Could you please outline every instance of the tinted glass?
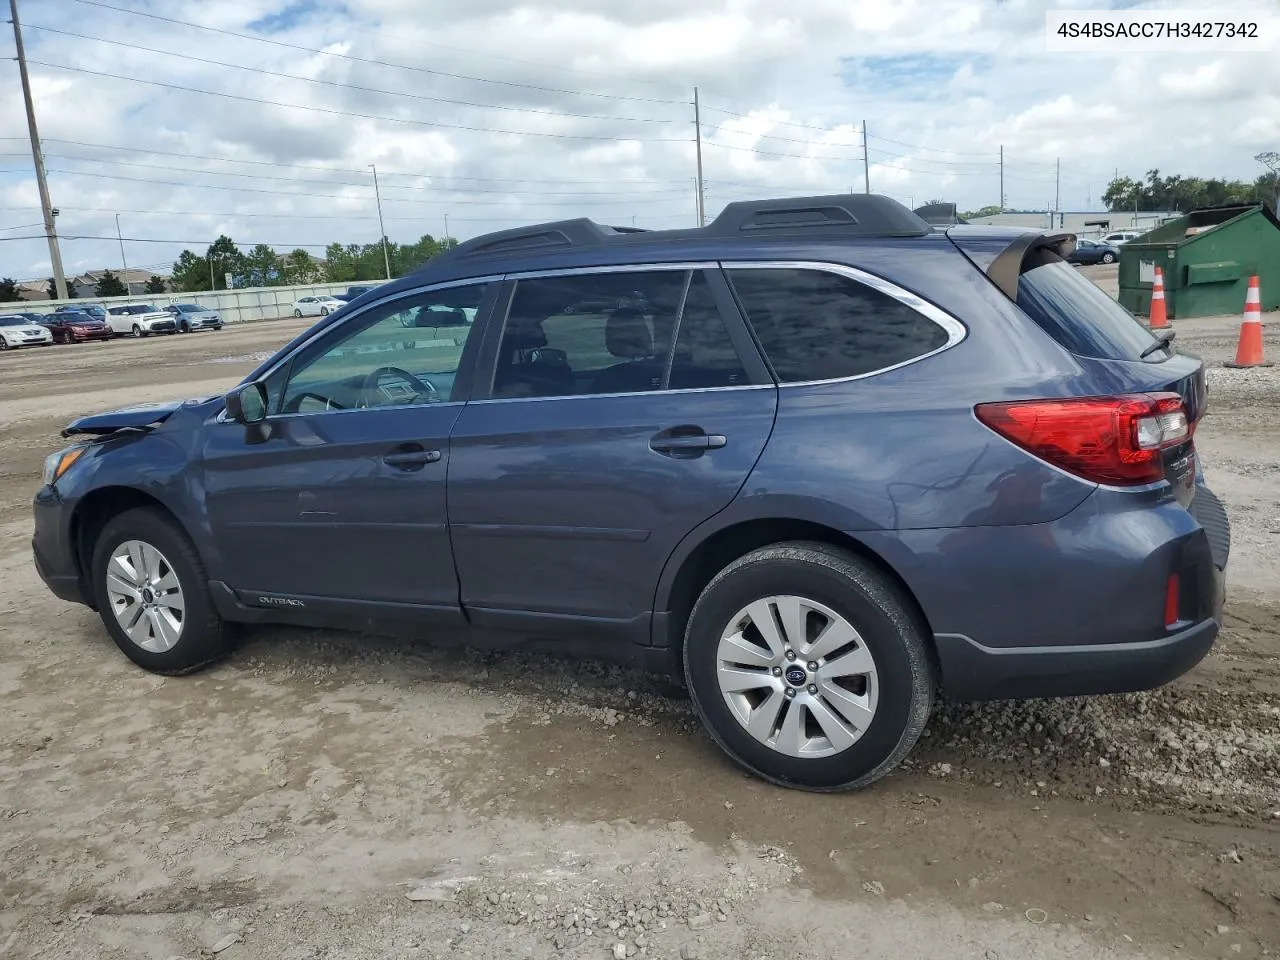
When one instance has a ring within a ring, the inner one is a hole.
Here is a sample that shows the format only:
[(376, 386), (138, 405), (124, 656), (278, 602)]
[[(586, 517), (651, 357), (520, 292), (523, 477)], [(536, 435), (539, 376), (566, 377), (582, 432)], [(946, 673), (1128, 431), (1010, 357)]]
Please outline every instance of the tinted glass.
[(0, 326), (28, 326), (31, 322), (24, 317), (16, 316), (0, 316)]
[[(1152, 334), (1126, 310), (1096, 285), (1054, 254), (1046, 252), (1030, 254), (1019, 281), (1016, 303), (1023, 312), (1066, 349), (1079, 356), (1115, 360), (1136, 360), (1155, 340)], [(1161, 349), (1146, 359), (1158, 362), (1168, 357), (1169, 351)]]
[(738, 354), (732, 343), (723, 318), (713, 298), (709, 284), (701, 272), (693, 276), (680, 318), (668, 383), (670, 389), (700, 388), (745, 385), (749, 380)]
[(646, 391), (661, 389), (671, 334), (688, 274), (680, 271), (649, 271), (540, 278), (518, 281), (504, 330), (494, 380), (493, 397), (542, 397)]
[(281, 392), (277, 383), (267, 383), (272, 408), (288, 414), (437, 403), (450, 400), (464, 347), (472, 335), (485, 284), (451, 288), (391, 301), (375, 307), (349, 323), (341, 325), (336, 339), (328, 339), (301, 354), (291, 365), (287, 387)]
[(779, 380), (784, 383), (833, 379), (868, 373), (908, 361), (944, 346), (949, 336), (945, 330), (910, 307), (851, 278), (812, 269), (735, 269), (728, 272), (741, 304)]

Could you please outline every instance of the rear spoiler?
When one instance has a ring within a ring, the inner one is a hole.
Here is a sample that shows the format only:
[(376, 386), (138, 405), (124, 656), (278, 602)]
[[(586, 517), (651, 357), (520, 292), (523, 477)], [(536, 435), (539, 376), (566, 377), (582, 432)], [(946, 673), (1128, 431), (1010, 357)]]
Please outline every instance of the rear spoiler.
[(992, 241), (996, 238), (989, 235), (985, 237), (968, 231), (961, 233), (952, 228), (947, 231), (947, 235), (954, 245), (1011, 300), (1016, 300), (1019, 279), (1025, 258), (1035, 250), (1046, 249), (1065, 259), (1075, 249), (1077, 238), (1075, 234), (1030, 231), (1001, 239), (1002, 247), (993, 247)]

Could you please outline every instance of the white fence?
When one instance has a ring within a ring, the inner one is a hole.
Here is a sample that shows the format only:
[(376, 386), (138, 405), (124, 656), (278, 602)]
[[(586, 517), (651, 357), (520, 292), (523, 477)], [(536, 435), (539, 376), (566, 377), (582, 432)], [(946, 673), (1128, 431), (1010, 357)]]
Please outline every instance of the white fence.
[(377, 281), (357, 281), (350, 283), (322, 283), (302, 285), (252, 288), (186, 293), (172, 293), (105, 298), (86, 298), (46, 301), (27, 301), (13, 307), (38, 313), (52, 313), (58, 306), (92, 303), (110, 306), (121, 304), (154, 304), (162, 307), (171, 303), (194, 303), (217, 310), (226, 324), (292, 316), (296, 299), (306, 296), (343, 293), (351, 285), (375, 286)]

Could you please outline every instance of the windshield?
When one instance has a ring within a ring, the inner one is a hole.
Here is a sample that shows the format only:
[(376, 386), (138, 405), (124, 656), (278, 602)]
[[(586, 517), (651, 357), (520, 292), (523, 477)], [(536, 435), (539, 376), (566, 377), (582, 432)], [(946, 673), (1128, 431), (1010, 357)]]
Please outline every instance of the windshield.
[(203, 312), (206, 308), (200, 306), (195, 304), (178, 304), (174, 306), (179, 311), (184, 313), (199, 312)]
[(22, 316), (0, 316), (0, 326), (27, 326), (33, 322)]
[[(1094, 283), (1080, 275), (1075, 268), (1050, 251), (1038, 250), (1029, 254), (1018, 284), (1017, 305), (1048, 334), (1064, 347), (1078, 356), (1112, 360), (1140, 360), (1142, 353), (1157, 340), (1145, 326)], [(1145, 359), (1156, 362), (1166, 359), (1170, 351), (1158, 350)]]

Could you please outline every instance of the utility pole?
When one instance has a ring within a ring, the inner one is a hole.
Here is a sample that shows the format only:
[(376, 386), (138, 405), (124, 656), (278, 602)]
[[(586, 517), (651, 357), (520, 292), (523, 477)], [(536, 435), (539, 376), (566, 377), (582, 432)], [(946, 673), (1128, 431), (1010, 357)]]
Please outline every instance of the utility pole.
[(696, 184), (697, 198), (697, 210), (698, 226), (702, 228), (705, 224), (705, 194), (703, 176), (699, 96), (698, 87), (694, 86), (695, 138), (697, 170)]
[(376, 165), (371, 164), (370, 167), (373, 172), (373, 177), (380, 229), (382, 247), (384, 255), (384, 263), (386, 278), (389, 282), (391, 278), (386, 232), (383, 222), (383, 217), (380, 199), (380, 193), (376, 170)]
[(209, 263), (211, 287), (211, 292), (216, 292), (216, 283), (214, 271), (212, 254), (206, 257)]
[(122, 279), (126, 287), (126, 291), (131, 295), (131, 290), (128, 279), (127, 274), (128, 267), (124, 249), (120, 223), (120, 216), (117, 212), (115, 216), (118, 240), (119, 241), (122, 260)]
[(862, 140), (864, 167), (864, 192), (870, 194), (869, 181), (869, 159), (867, 141), (867, 134), (866, 121), (862, 121)]
[(1003, 145), (1001, 144), (999, 148), (999, 187), (1000, 191), (999, 204), (1000, 213), (1003, 213), (1005, 208), (1004, 171), (1004, 160)]
[(17, 6), (17, 0), (9, 0), (19, 70), (28, 124), (30, 141), (46, 236), (48, 242), (57, 298), (61, 300), (67, 299), (68, 293), (56, 231), (55, 216), (48, 188), (26, 62)]
[(445, 241), (449, 241), (448, 214), (444, 214), (444, 237)]
[(1055, 201), (1054, 205), (1055, 213), (1060, 213), (1060, 158), (1056, 158), (1055, 179)]

